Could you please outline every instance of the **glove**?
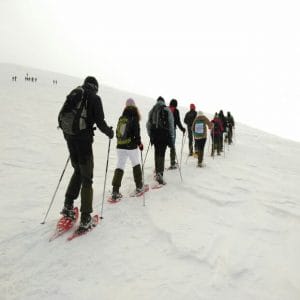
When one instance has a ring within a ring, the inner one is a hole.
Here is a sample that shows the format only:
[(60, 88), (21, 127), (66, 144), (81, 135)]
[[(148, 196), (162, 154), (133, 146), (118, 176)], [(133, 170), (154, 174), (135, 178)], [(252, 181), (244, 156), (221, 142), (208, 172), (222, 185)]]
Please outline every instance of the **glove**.
[(143, 151), (144, 148), (142, 143), (141, 142), (138, 146), (141, 152), (142, 151)]
[(114, 132), (112, 128), (113, 127), (108, 128), (110, 129), (107, 135), (108, 135), (108, 136), (111, 140), (114, 136)]
[(186, 131), (186, 130), (184, 127), (182, 131), (183, 133), (184, 135)]

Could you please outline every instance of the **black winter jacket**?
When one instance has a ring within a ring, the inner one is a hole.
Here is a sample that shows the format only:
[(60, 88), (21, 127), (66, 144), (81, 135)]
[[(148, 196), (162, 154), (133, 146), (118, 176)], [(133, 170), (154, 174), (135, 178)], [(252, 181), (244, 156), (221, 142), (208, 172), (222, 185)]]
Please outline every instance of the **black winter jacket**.
[(175, 130), (177, 126), (178, 126), (180, 130), (184, 132), (185, 130), (185, 129), (182, 124), (180, 118), (179, 110), (176, 107), (173, 113), (174, 121), (174, 128)]
[(136, 107), (130, 106), (129, 106), (125, 108), (123, 112), (122, 117), (127, 117), (129, 120), (130, 128), (129, 126), (128, 137), (132, 138), (131, 139), (131, 142), (127, 144), (118, 144), (117, 142), (117, 148), (120, 149), (125, 149), (129, 150), (136, 149), (141, 143), (140, 129), (139, 118), (138, 112)]
[(191, 110), (187, 112), (184, 119), (184, 123), (189, 127), (192, 127), (194, 121), (197, 115), (197, 112), (195, 110)]
[(72, 137), (73, 138), (81, 138), (79, 139), (85, 138), (89, 139), (93, 142), (93, 134), (94, 136), (93, 129), (95, 123), (99, 129), (105, 134), (109, 136), (112, 130), (107, 124), (105, 121), (105, 118), (101, 99), (96, 93), (96, 92), (89, 89), (83, 86), (84, 90), (84, 97), (87, 97), (87, 129), (82, 130), (78, 135), (74, 136), (70, 136), (66, 134), (64, 134), (65, 138), (67, 139)]

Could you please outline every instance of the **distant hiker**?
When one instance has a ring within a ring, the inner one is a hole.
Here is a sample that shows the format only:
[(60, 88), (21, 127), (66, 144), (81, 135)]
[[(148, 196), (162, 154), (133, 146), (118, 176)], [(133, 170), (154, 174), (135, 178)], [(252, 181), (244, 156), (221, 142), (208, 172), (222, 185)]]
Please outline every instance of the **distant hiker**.
[(219, 115), (218, 113), (219, 118), (221, 121), (223, 129), (220, 142), (221, 144), (221, 153), (223, 150), (223, 142), (224, 134), (226, 134), (227, 128), (227, 123), (226, 118), (223, 112), (223, 110), (220, 110)]
[(93, 127), (95, 123), (99, 129), (111, 139), (113, 138), (114, 134), (112, 127), (108, 127), (105, 120), (101, 98), (97, 95), (98, 89), (98, 82), (94, 77), (88, 76), (84, 81), (83, 85), (76, 88), (69, 94), (58, 116), (59, 127), (63, 129), (64, 135), (68, 148), (72, 166), (74, 171), (66, 191), (64, 205), (61, 214), (70, 218), (74, 218), (73, 202), (81, 194), (81, 221), (77, 232), (83, 232), (89, 229), (92, 225), (91, 214), (93, 210), (93, 190), (92, 186), (93, 180), (93, 170), (94, 166), (92, 145), (94, 136)]
[(117, 145), (117, 166), (115, 170), (114, 175), (112, 182), (113, 189), (111, 198), (116, 201), (117, 199), (122, 197), (119, 191), (121, 184), (127, 159), (129, 158), (131, 162), (133, 169), (133, 175), (136, 187), (135, 194), (141, 194), (144, 190), (144, 188), (142, 176), (141, 163), (139, 158), (140, 154), (138, 150), (143, 151), (143, 145), (141, 141), (140, 130), (140, 125), (139, 123), (141, 118), (138, 110), (133, 99), (129, 98), (126, 102), (125, 108), (118, 122), (116, 131)]
[(214, 156), (215, 150), (217, 150), (217, 155), (220, 155), (221, 151), (222, 136), (224, 130), (221, 119), (219, 117), (218, 113), (215, 113), (214, 119), (212, 121), (213, 125), (214, 124), (213, 128), (211, 132), (212, 140), (213, 140), (212, 145), (212, 149), (211, 156)]
[(176, 163), (176, 149), (175, 145), (176, 135), (176, 127), (178, 126), (183, 133), (184, 135), (186, 130), (183, 126), (180, 119), (180, 114), (178, 109), (177, 108), (178, 103), (176, 99), (172, 99), (170, 102), (169, 107), (170, 111), (173, 113), (174, 123), (174, 131), (175, 135), (174, 142), (173, 146), (170, 149), (170, 158), (171, 164), (170, 169), (175, 169), (177, 168)]
[(235, 126), (234, 119), (229, 111), (228, 113), (227, 111), (227, 118), (226, 116), (227, 126), (227, 132), (228, 144), (231, 144), (232, 142), (233, 129)]
[(165, 161), (165, 154), (167, 146), (174, 147), (175, 137), (174, 120), (173, 115), (169, 109), (165, 104), (165, 100), (161, 97), (159, 97), (156, 104), (152, 108), (149, 113), (147, 124), (147, 131), (150, 138), (151, 145), (154, 145), (155, 157), (155, 167), (156, 179), (159, 184), (166, 184), (163, 178)]
[(197, 116), (192, 125), (192, 129), (198, 154), (198, 167), (202, 167), (203, 158), (204, 154), (204, 149), (207, 138), (207, 127), (212, 130), (213, 126), (213, 123), (209, 121), (209, 120), (200, 110), (197, 114)]
[(189, 147), (189, 156), (192, 156), (193, 154), (193, 133), (192, 126), (195, 119), (197, 115), (195, 104), (190, 104), (190, 109), (186, 114), (184, 118), (184, 122), (187, 126), (188, 131)]

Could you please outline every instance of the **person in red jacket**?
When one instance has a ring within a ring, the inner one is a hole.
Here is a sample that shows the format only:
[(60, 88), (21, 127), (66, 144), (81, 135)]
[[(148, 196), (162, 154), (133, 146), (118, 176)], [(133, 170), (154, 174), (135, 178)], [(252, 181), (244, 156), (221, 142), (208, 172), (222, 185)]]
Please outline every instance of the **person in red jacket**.
[(212, 121), (213, 125), (214, 124), (213, 128), (211, 132), (212, 139), (213, 141), (212, 145), (212, 149), (211, 156), (214, 156), (215, 150), (217, 150), (217, 155), (220, 155), (221, 151), (222, 143), (222, 137), (224, 129), (222, 123), (221, 119), (219, 117), (218, 113), (215, 113), (214, 119)]

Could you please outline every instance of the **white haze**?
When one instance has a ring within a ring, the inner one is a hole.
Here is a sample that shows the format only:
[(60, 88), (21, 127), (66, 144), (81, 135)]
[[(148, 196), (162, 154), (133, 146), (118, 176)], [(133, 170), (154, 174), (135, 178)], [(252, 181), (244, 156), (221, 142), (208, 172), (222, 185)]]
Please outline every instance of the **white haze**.
[(81, 78), (82, 74), (95, 74), (105, 84), (151, 97), (164, 96), (169, 102), (171, 98), (176, 98), (182, 106), (187, 107), (193, 101), (199, 110), (210, 111), (230, 111), (241, 122), (283, 137), (300, 141), (298, 118), (300, 111), (300, 52), (300, 35), (299, 2), (294, 0), (280, 1), (255, 0), (249, 1), (227, 0), (208, 1), (196, 0), (176, 1), (170, 0), (145, 2), (136, 0), (121, 1), (117, 0), (106, 1), (102, 0), (27, 0), (12, 0), (0, 2), (1, 61), (15, 63), (75, 75)]

